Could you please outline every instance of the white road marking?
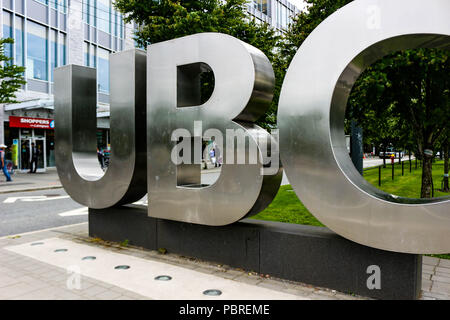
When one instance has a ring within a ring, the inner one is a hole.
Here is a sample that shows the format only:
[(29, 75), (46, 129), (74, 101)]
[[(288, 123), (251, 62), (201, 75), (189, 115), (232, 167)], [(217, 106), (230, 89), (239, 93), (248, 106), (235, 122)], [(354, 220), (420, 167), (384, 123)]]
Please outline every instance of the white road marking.
[[(45, 244), (38, 246), (32, 246), (28, 243), (15, 246), (4, 247), (5, 249), (37, 260), (55, 266), (68, 270), (69, 267), (78, 266), (81, 275), (105, 282), (153, 299), (177, 299), (186, 300), (199, 299), (216, 300), (220, 299), (233, 300), (271, 300), (275, 299), (292, 300), (303, 300), (307, 298), (240, 282), (235, 280), (226, 279), (217, 275), (208, 274), (158, 261), (140, 258), (110, 251), (102, 248), (76, 243), (72, 241), (56, 238), (38, 240)], [(222, 291), (222, 295), (217, 297), (203, 295), (203, 290), (218, 289)], [(168, 275), (172, 277), (172, 281), (157, 281), (153, 278), (160, 275)], [(131, 268), (127, 270), (115, 270), (117, 265), (127, 265)], [(86, 256), (95, 256), (97, 260), (81, 260)], [(68, 252), (53, 252), (57, 249), (65, 248)]]
[(29, 196), (25, 197), (9, 197), (2, 202), (5, 203), (14, 203), (18, 200), (29, 199), (41, 199), (46, 197), (44, 196)]
[(64, 212), (57, 214), (62, 217), (73, 216), (88, 215), (88, 209), (87, 207), (84, 207), (80, 208)]
[(65, 199), (71, 197), (68, 195), (64, 196), (55, 196), (51, 197), (45, 196), (34, 196), (14, 197), (9, 197), (2, 202), (4, 203), (14, 203), (17, 201), (31, 202), (40, 201), (45, 201), (56, 200)]

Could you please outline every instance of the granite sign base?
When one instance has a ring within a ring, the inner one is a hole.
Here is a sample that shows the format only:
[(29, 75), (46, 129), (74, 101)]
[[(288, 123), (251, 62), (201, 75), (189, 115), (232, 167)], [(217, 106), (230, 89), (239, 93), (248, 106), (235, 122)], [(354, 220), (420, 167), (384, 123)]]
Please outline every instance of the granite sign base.
[[(385, 251), (363, 246), (343, 238), (326, 228), (290, 224), (246, 219), (232, 225), (221, 227), (213, 227), (152, 218), (148, 217), (146, 207), (131, 205), (121, 207), (98, 210), (89, 208), (89, 236), (111, 241), (120, 241), (128, 240), (130, 244), (152, 250), (164, 248), (169, 252), (227, 265), (272, 276), (336, 290), (379, 299), (418, 299), (421, 290), (422, 268), (422, 256)], [(379, 267), (379, 289), (373, 286), (377, 274), (371, 266)]]

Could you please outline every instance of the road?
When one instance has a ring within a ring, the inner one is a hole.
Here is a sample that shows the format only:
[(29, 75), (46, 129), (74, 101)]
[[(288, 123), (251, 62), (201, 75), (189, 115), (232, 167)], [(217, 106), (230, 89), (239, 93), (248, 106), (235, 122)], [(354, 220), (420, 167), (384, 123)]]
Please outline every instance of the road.
[[(366, 168), (378, 166), (383, 164), (383, 159), (377, 158), (369, 158), (363, 160), (363, 167)], [(390, 164), (391, 163), (391, 159), (386, 159), (386, 164)], [(402, 157), (402, 161), (408, 161), (409, 159), (408, 157), (404, 157), (403, 159)], [(395, 163), (399, 163), (399, 159), (395, 159)], [(416, 158), (412, 157), (412, 160)]]
[(46, 190), (30, 192), (24, 192), (0, 194), (0, 237), (4, 236), (33, 231), (77, 223), (86, 222), (88, 218), (87, 211), (82, 206), (71, 199), (63, 189), (53, 189), (51, 190)]

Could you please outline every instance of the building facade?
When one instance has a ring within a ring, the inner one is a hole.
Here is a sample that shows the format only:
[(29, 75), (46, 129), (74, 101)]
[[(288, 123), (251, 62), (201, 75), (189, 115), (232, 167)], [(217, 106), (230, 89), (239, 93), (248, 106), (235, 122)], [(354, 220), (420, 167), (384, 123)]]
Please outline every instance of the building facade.
[(299, 12), (298, 8), (290, 2), (286, 0), (253, 0), (248, 4), (248, 8), (247, 10), (250, 16), (255, 18), (259, 21), (267, 23), (281, 32), (286, 29), (291, 22), (293, 17)]
[[(118, 51), (135, 48), (133, 37), (134, 27), (130, 24), (125, 24), (120, 13), (115, 11), (110, 0), (0, 0), (1, 11), (0, 20), (2, 38), (10, 37), (15, 39), (15, 44), (5, 46), (5, 53), (13, 58), (14, 64), (26, 67), (25, 77), (27, 82), (16, 96), (21, 103), (0, 106), (0, 143), (4, 143), (10, 148), (6, 158), (10, 158), (19, 170), (28, 170), (32, 142), (39, 148), (38, 170), (42, 171), (49, 167), (55, 166), (54, 151), (53, 90), (53, 69), (66, 64), (75, 64), (97, 68), (98, 103), (97, 108), (97, 135), (99, 148), (109, 148), (109, 54)], [(260, 21), (264, 21), (281, 30), (287, 26), (292, 15), (296, 13), (296, 8), (285, 0), (255, 0), (249, 3), (248, 13)]]
[(5, 53), (14, 59), (14, 63), (26, 67), (25, 77), (27, 82), (17, 94), (18, 104), (7, 104), (0, 108), (0, 140), (10, 147), (7, 155), (20, 170), (27, 170), (29, 165), (31, 143), (35, 143), (39, 150), (38, 171), (55, 165), (54, 154), (53, 89), (53, 69), (66, 64), (75, 64), (89, 66), (97, 69), (98, 93), (97, 119), (98, 127), (97, 134), (100, 145), (106, 148), (108, 144), (109, 116), (109, 54), (117, 51), (134, 48), (133, 33), (132, 26), (124, 24), (121, 14), (115, 11), (109, 0), (2, 0), (0, 20), (2, 38), (10, 37), (15, 39), (15, 44), (5, 47)]

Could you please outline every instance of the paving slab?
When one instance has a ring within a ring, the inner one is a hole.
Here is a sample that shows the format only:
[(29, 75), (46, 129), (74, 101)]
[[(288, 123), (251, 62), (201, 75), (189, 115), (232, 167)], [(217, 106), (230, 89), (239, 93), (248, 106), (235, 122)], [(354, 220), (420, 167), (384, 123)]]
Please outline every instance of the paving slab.
[[(62, 227), (20, 235), (0, 238), (0, 299), (53, 299), (80, 300), (102, 299), (111, 300), (180, 299), (278, 299), (357, 300), (366, 298), (299, 283), (286, 281), (246, 271), (171, 254), (160, 254), (156, 252), (133, 247), (121, 247), (117, 244), (105, 243), (88, 237), (87, 223)], [(450, 299), (450, 267), (442, 259), (424, 258), (421, 299), (426, 300)], [(80, 267), (79, 272), (81, 279), (79, 287), (69, 287), (70, 277), (75, 274), (67, 271), (74, 267)], [(222, 290), (222, 295), (218, 297), (203, 296), (203, 291), (208, 288)], [(172, 280), (167, 282), (154, 280), (155, 275), (170, 273)], [(94, 255), (99, 258), (89, 265), (80, 259), (88, 255)], [(120, 264), (131, 265), (130, 269), (116, 271), (113, 267)], [(44, 242), (44, 245), (30, 246), (34, 242)], [(62, 248), (67, 252), (54, 252)]]
[[(0, 299), (65, 299), (69, 300), (92, 299), (114, 300), (119, 299), (259, 299), (287, 299), (300, 300), (309, 299), (310, 291), (298, 289), (291, 285), (291, 292), (286, 292), (287, 284), (280, 280), (278, 288), (276, 279), (267, 280), (263, 277), (238, 270), (173, 255), (163, 255), (136, 248), (121, 248), (97, 243), (87, 236), (87, 223), (78, 225), (13, 236), (0, 238), (0, 256), (6, 258), (0, 260), (0, 279), (6, 290), (0, 290)], [(222, 295), (218, 297), (204, 296), (203, 290), (220, 288)], [(174, 277), (170, 282), (155, 281), (154, 276), (169, 273)], [(316, 293), (318, 299), (331, 299), (334, 295), (323, 292)], [(113, 267), (125, 263), (132, 267), (126, 270), (117, 270)], [(80, 259), (85, 256), (97, 256), (96, 260), (87, 262)], [(69, 278), (80, 275), (79, 286)], [(258, 283), (266, 280), (266, 286), (256, 286), (250, 283)], [(231, 279), (245, 276), (241, 281)], [(31, 245), (37, 242), (43, 242), (39, 245)], [(68, 270), (78, 271), (71, 274)], [(67, 251), (57, 251), (59, 249), (67, 249)], [(228, 276), (220, 276), (221, 272)], [(76, 285), (69, 288), (70, 283)]]

